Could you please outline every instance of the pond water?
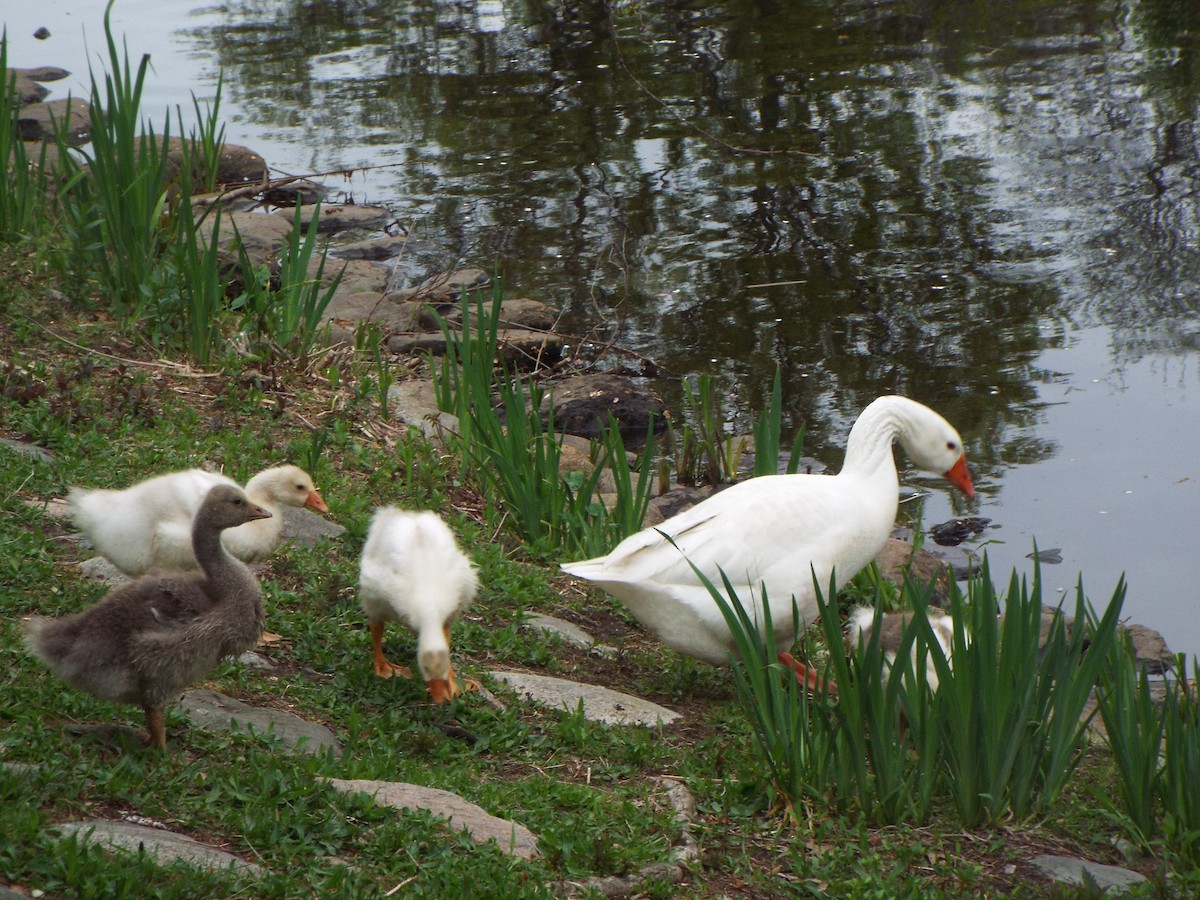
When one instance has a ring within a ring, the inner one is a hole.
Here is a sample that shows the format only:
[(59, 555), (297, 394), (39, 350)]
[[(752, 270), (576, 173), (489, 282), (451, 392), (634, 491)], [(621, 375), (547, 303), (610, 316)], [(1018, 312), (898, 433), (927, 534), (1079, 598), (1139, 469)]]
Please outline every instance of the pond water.
[[(776, 363), (782, 366), (788, 427), (807, 426), (807, 452), (837, 467), (849, 424), (874, 395), (900, 391), (937, 408), (963, 432), (979, 494), (973, 502), (914, 472), (908, 480), (923, 487), (926, 525), (964, 514), (987, 516), (994, 526), (982, 535), (997, 578), (1029, 570), (1032, 546), (1060, 549), (1062, 562), (1042, 567), (1050, 592), (1070, 593), (1081, 574), (1092, 601), (1103, 606), (1123, 572), (1129, 583), (1127, 616), (1163, 632), (1173, 650), (1200, 654), (1200, 597), (1190, 565), (1200, 504), (1200, 158), (1196, 130), (1200, 82), (1200, 5), (1188, 0), (1031, 0), (1025, 3), (847, 0), (627, 3), (452, 0), (234, 1), (172, 14), (148, 0), (118, 0), (112, 18), (132, 57), (153, 56), (145, 107), (150, 116), (212, 96), (221, 71), (226, 139), (258, 149), (280, 173), (353, 172), (324, 179), (340, 195), (389, 206), (414, 237), (402, 271), (413, 281), (456, 262), (500, 271), (510, 290), (554, 304), (579, 349), (611, 343), (623, 368), (658, 373), (652, 382), (677, 409), (680, 379), (706, 372), (719, 379), (728, 416), (742, 430), (761, 406)], [(89, 55), (99, 69), (103, 13), (84, 0), (47, 0), (4, 12), (12, 65), (61, 65), (77, 74), (54, 89), (82, 93)], [(30, 37), (43, 24), (52, 34), (44, 43)]]

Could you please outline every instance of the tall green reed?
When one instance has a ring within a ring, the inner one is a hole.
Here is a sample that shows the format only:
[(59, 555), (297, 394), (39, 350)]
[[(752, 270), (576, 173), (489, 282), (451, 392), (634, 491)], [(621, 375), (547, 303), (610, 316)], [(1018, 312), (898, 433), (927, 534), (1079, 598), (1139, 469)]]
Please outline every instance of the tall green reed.
[(15, 72), (9, 77), (7, 49), (7, 29), (0, 31), (0, 78), (5, 79), (0, 86), (0, 170), (5, 176), (5, 187), (0, 192), (0, 238), (11, 239), (27, 236), (45, 229), (49, 218), (46, 213), (49, 182), (47, 171), (47, 143), (42, 143), (38, 160), (30, 159), (18, 125), (19, 107), (15, 86)]
[(1196, 865), (1200, 865), (1200, 750), (1200, 710), (1195, 681), (1196, 664), (1193, 660), (1191, 680), (1186, 657), (1178, 656), (1171, 676), (1162, 679), (1163, 697), (1156, 701), (1152, 687), (1156, 679), (1137, 660), (1132, 640), (1127, 636), (1097, 688), (1097, 702), (1118, 773), (1123, 809), (1119, 809), (1106, 798), (1100, 798), (1143, 851), (1152, 853), (1159, 842)]
[(1196, 865), (1200, 866), (1200, 786), (1200, 702), (1195, 681), (1196, 663), (1193, 659), (1192, 676), (1189, 680), (1186, 660), (1182, 655), (1177, 658), (1176, 670), (1177, 678), (1166, 695), (1162, 712), (1164, 723), (1164, 759), (1159, 781), (1159, 790), (1162, 798), (1164, 822), (1163, 827), (1169, 846)]
[[(1118, 652), (1114, 654), (1113, 664), (1104, 674), (1096, 690), (1097, 706), (1105, 728), (1106, 740), (1117, 768), (1124, 807), (1122, 826), (1143, 850), (1151, 850), (1151, 840), (1158, 831), (1159, 775), (1166, 718), (1152, 696), (1150, 674), (1138, 665), (1131, 638), (1126, 635)], [(1117, 809), (1108, 797), (1102, 797), (1102, 802), (1113, 811)]]
[(273, 279), (267, 269), (250, 258), (240, 237), (237, 241), (243, 290), (231, 305), (243, 314), (243, 328), (256, 342), (261, 352), (290, 358), (304, 364), (328, 324), (325, 314), (341, 282), (344, 268), (325, 286), (323, 282), (328, 249), (321, 250), (315, 273), (308, 275), (316, 248), (320, 211), (319, 203), (306, 230), (303, 226), (301, 208), (296, 208), (288, 241), (280, 251), (278, 279)]
[(104, 74), (102, 90), (94, 72), (91, 76), (90, 114), (91, 138), (86, 170), (72, 164), (70, 155), (62, 152), (60, 159), (67, 171), (67, 185), (61, 192), (83, 276), (97, 278), (106, 291), (116, 317), (123, 322), (140, 319), (160, 286), (159, 258), (164, 245), (169, 119), (160, 138), (151, 126), (140, 121), (140, 103), (150, 56), (144, 55), (134, 71), (127, 52), (119, 53), (111, 28), (111, 13), (115, 0), (110, 0), (103, 19), (110, 70)]
[[(1111, 654), (1124, 588), (1120, 584), (1104, 616), (1097, 620), (1079, 589), (1076, 607), (1077, 624), (1068, 634), (1060, 616), (1052, 625), (1044, 651), (1039, 655), (1042, 615), (1039, 571), (1035, 569), (1032, 591), (1012, 578), (1002, 623), (996, 614), (998, 597), (988, 578), (985, 558), (984, 573), (969, 583), (967, 594), (952, 588), (949, 609), (955, 624), (951, 653), (947, 656), (936, 639), (927, 613), (933, 587), (904, 582), (902, 608), (912, 611), (893, 660), (886, 666), (875, 628), (865, 646), (845, 652), (840, 615), (834, 597), (836, 585), (814, 585), (826, 659), (822, 675), (837, 684), (836, 703), (801, 698), (769, 657), (773, 638), (769, 615), (750, 616), (725, 581), (726, 597), (705, 581), (736, 640), (735, 680), (775, 786), (792, 804), (830, 794), (838, 809), (852, 805), (882, 822), (925, 821), (938, 797), (949, 797), (966, 827), (1051, 810), (1082, 755), (1088, 718), (1083, 713), (1088, 696)], [(928, 683), (927, 663), (939, 676), (936, 691)], [(812, 636), (805, 636), (804, 647), (813, 650)], [(876, 627), (882, 613), (876, 603)]]
[[(594, 555), (608, 551), (619, 540), (641, 526), (652, 485), (652, 442), (648, 440), (638, 463), (636, 484), (631, 474), (617, 424), (611, 421), (603, 427), (601, 440), (592, 446), (594, 465), (589, 472), (563, 472), (563, 437), (554, 430), (553, 405), (539, 386), (510, 372), (498, 352), (498, 320), (503, 288), (497, 278), (488, 310), (480, 296), (473, 305), (464, 295), (460, 326), (457, 332), (439, 317), (446, 344), (445, 356), (433, 365), (439, 407), (456, 415), (460, 426), (456, 439), (469, 474), (490, 484), (503, 500), (505, 520), (531, 546), (549, 554)], [(617, 496), (612, 511), (600, 501), (598, 488), (605, 465), (613, 472)], [(540, 415), (547, 408), (545, 424)]]
[[(1126, 587), (1119, 582), (1103, 616), (1097, 621), (1080, 583), (1076, 591), (1075, 621), (1069, 635), (1062, 615), (1054, 618), (1044, 647), (1041, 642), (1043, 608), (1040, 569), (1036, 564), (1030, 586), (1013, 573), (1003, 603), (993, 587), (986, 555), (979, 575), (969, 582), (968, 596), (952, 588), (949, 612), (954, 622), (953, 666), (932, 647), (930, 651), (941, 683), (934, 699), (933, 722), (939, 731), (949, 787), (961, 820), (969, 827), (998, 821), (1010, 812), (1020, 817), (1051, 809), (1077, 765), (1085, 745), (1088, 716), (1083, 715), (1089, 697), (1111, 655)], [(1003, 619), (995, 612), (1003, 605)]]
[[(780, 367), (776, 364), (772, 387), (766, 407), (754, 424), (754, 459), (753, 476), (778, 474), (779, 461), (782, 455), (782, 392)], [(806, 430), (801, 425), (793, 442), (785, 469), (787, 474), (797, 473)]]

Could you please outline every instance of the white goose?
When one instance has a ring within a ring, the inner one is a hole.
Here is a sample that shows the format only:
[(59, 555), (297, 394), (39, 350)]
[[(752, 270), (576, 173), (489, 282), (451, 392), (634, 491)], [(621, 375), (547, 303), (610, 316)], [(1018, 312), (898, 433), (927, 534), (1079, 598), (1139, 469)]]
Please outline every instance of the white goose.
[[(412, 677), (410, 668), (387, 661), (382, 648), (382, 637), (387, 621), (401, 621), (417, 632), (417, 662), (431, 699), (436, 703), (447, 702), (462, 693), (450, 660), (450, 626), (453, 619), (473, 601), (479, 585), (475, 568), (462, 551), (449, 527), (435, 512), (412, 512), (386, 506), (376, 512), (363, 547), (360, 565), (360, 602), (367, 615), (372, 638), (374, 670), (379, 677)], [(468, 689), (479, 687), (476, 682), (466, 681)]]
[[(66, 500), (73, 523), (90, 539), (96, 550), (127, 575), (138, 576), (152, 569), (189, 570), (198, 568), (192, 545), (192, 523), (206, 495), (215, 485), (238, 485), (226, 476), (199, 469), (190, 469), (154, 477), (122, 490), (72, 488)], [(308, 507), (323, 512), (329, 511), (308, 473), (292, 464), (261, 471), (246, 484), (244, 491), (250, 501), (270, 513), (270, 517), (250, 521), (222, 532), (222, 543), (233, 556), (245, 562), (256, 562), (266, 558), (280, 542), (283, 524), (280, 506)]]
[(716, 664), (726, 664), (735, 644), (719, 608), (692, 570), (690, 560), (720, 589), (722, 570), (753, 617), (762, 618), (762, 590), (767, 592), (779, 651), (793, 644), (792, 598), (799, 611), (801, 629), (818, 616), (813, 576), (824, 588), (833, 573), (843, 585), (877, 556), (895, 523), (900, 486), (891, 445), (897, 440), (920, 468), (941, 474), (970, 497), (974, 494), (959, 434), (944, 418), (920, 403), (898, 396), (882, 396), (871, 403), (860, 415), (849, 435), (843, 469), (836, 476), (807, 474), (763, 476), (733, 485), (659, 525), (629, 536), (606, 556), (561, 566), (565, 572), (594, 582), (623, 602), (640, 622), (681, 653)]

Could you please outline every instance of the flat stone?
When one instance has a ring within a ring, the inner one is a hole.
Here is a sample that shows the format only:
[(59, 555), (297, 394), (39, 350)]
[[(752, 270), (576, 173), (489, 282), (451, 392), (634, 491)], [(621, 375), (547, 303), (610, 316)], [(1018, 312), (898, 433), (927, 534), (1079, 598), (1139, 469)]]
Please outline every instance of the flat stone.
[[(279, 250), (289, 241), (293, 221), (285, 214), (268, 214), (256, 212), (226, 211), (220, 215), (219, 244), (223, 253), (231, 255), (231, 259), (238, 259), (232, 248), (235, 239), (239, 239), (247, 254), (254, 262), (267, 263), (274, 259)], [(198, 232), (206, 241), (211, 240), (212, 229), (217, 217), (211, 214), (198, 223)]]
[(267, 670), (276, 668), (275, 664), (265, 657), (253, 651), (246, 651), (237, 657), (238, 661), (247, 667), (262, 670)]
[[(320, 275), (320, 281), (323, 287), (331, 286), (335, 278), (340, 277), (333, 304), (337, 302), (336, 298), (340, 296), (348, 296), (359, 293), (384, 293), (388, 276), (387, 267), (362, 259), (339, 260), (329, 257), (324, 260), (324, 265)], [(316, 279), (322, 263), (321, 253), (314, 251), (309, 260), (307, 272), (308, 277)], [(389, 301), (402, 299), (388, 295)]]
[(1159, 632), (1142, 625), (1132, 624), (1121, 628), (1129, 633), (1132, 639), (1136, 661), (1151, 674), (1161, 674), (1172, 668), (1175, 660), (1164, 638)]
[(5, 762), (0, 765), (0, 770), (16, 777), (34, 776), (40, 771), (40, 767), (35, 764), (16, 762)]
[[(321, 204), (317, 226), (318, 234), (328, 234), (354, 228), (377, 228), (387, 225), (393, 218), (392, 213), (385, 207), (345, 204), (329, 205)], [(307, 232), (317, 211), (317, 204), (300, 206), (302, 228)]]
[(0, 447), (6, 447), (18, 453), (38, 460), (50, 462), (54, 460), (54, 456), (52, 452), (45, 448), (39, 445), (23, 441), (4, 438), (0, 438)]
[(946, 604), (949, 594), (949, 570), (945, 561), (942, 557), (923, 548), (915, 550), (911, 543), (890, 537), (874, 560), (883, 578), (898, 585), (903, 585), (905, 573), (917, 584), (923, 586), (934, 581), (934, 599)]
[(365, 780), (347, 780), (331, 778), (325, 780), (342, 793), (359, 792), (371, 794), (377, 803), (397, 809), (415, 809), (424, 810), (445, 819), (457, 830), (466, 830), (474, 842), (483, 844), (494, 840), (505, 853), (525, 859), (539, 856), (536, 836), (526, 827), (518, 823), (492, 815), (480, 807), (449, 791), (405, 783)]
[(40, 102), (51, 92), (23, 71), (8, 69), (6, 75), (6, 80), (15, 80), (14, 86), (15, 90), (14, 101), (17, 108)]
[(138, 824), (105, 820), (88, 820), (63, 823), (56, 828), (63, 838), (74, 834), (80, 842), (137, 853), (143, 851), (163, 865), (181, 861), (206, 869), (221, 869), (232, 868), (243, 874), (263, 874), (268, 871), (259, 866), (180, 834)]
[(470, 292), (482, 289), (490, 284), (491, 278), (485, 271), (475, 268), (465, 268), (456, 271), (440, 273), (429, 278), (417, 287), (393, 292), (405, 299), (416, 299), (428, 302), (435, 302), (439, 299), (456, 303), (464, 291)]
[(389, 235), (385, 237), (354, 242), (332, 248), (329, 255), (345, 259), (361, 259), (379, 261), (390, 259), (399, 255), (408, 242), (408, 237), (404, 235)]
[(81, 99), (74, 98), (31, 104), (19, 110), (18, 129), (23, 141), (50, 141), (54, 139), (56, 128), (63, 127), (65, 143), (73, 147), (81, 146), (90, 140), (90, 105)]
[(344, 291), (340, 287), (324, 313), (329, 318), (353, 324), (369, 322), (391, 331), (412, 331), (416, 318), (416, 304), (391, 300), (386, 294), (378, 291)]
[(1119, 867), (1095, 863), (1071, 857), (1047, 855), (1041, 855), (1032, 860), (1032, 864), (1054, 881), (1063, 883), (1080, 885), (1084, 884), (1084, 872), (1103, 891), (1113, 889), (1119, 892), (1121, 888), (1147, 881), (1141, 874)]
[(435, 389), (431, 381), (420, 379), (414, 379), (396, 383), (390, 386), (388, 391), (389, 417), (400, 423), (418, 427), (426, 439), (441, 445), (445, 433), (457, 433), (459, 428), (457, 417), (450, 413), (438, 410)]
[(530, 630), (557, 635), (566, 643), (585, 649), (590, 649), (595, 643), (594, 638), (588, 633), (572, 623), (556, 617), (544, 615), (531, 615), (523, 622), (521, 627), (526, 630)]
[(574, 712), (582, 701), (584, 716), (590, 720), (607, 724), (653, 726), (671, 723), (681, 717), (679, 713), (640, 698), (604, 687), (527, 673), (493, 670), (489, 674), (496, 679), (506, 682), (516, 693), (525, 695), (536, 702)]
[(82, 576), (89, 579), (101, 581), (114, 586), (118, 586), (132, 580), (129, 576), (122, 572), (104, 557), (94, 557), (80, 563), (80, 571)]
[(300, 547), (313, 547), (322, 539), (340, 537), (346, 533), (346, 529), (338, 523), (304, 508), (281, 506), (284, 523), (281, 535), (281, 544), (291, 542)]
[(340, 743), (328, 728), (288, 712), (269, 708), (255, 707), (215, 691), (203, 689), (188, 691), (181, 699), (181, 706), (189, 719), (195, 725), (209, 731), (246, 731), (257, 736), (272, 736), (286, 750), (292, 750), (315, 755), (327, 750), (340, 757), (342, 749)]

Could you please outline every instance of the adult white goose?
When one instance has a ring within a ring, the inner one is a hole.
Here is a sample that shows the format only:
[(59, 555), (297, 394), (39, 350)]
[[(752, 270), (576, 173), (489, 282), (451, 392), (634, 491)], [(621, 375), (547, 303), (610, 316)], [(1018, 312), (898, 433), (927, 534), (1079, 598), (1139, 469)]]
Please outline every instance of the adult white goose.
[[(192, 546), (192, 522), (209, 490), (218, 485), (238, 485), (226, 476), (199, 469), (190, 469), (154, 477), (122, 490), (72, 488), (67, 499), (72, 521), (91, 541), (95, 549), (126, 574), (138, 576), (152, 569), (189, 570), (199, 567)], [(329, 510), (308, 473), (292, 464), (261, 471), (246, 484), (244, 491), (250, 501), (270, 513), (270, 517), (250, 521), (222, 532), (221, 542), (234, 557), (245, 562), (257, 562), (267, 557), (280, 542), (283, 524), (280, 506), (308, 507), (324, 513)]]
[(767, 592), (779, 651), (793, 644), (792, 598), (799, 611), (802, 629), (818, 615), (812, 576), (824, 587), (835, 572), (839, 584), (847, 582), (878, 555), (895, 523), (900, 485), (891, 446), (898, 441), (918, 467), (941, 474), (970, 497), (974, 495), (960, 435), (945, 419), (922, 404), (900, 396), (882, 396), (871, 403), (860, 415), (849, 434), (844, 465), (839, 475), (783, 475), (758, 477), (733, 485), (659, 525), (631, 535), (606, 556), (561, 566), (565, 572), (594, 582), (622, 601), (639, 621), (677, 651), (716, 664), (726, 664), (734, 641), (717, 604), (692, 570), (689, 560), (720, 588), (722, 570), (735, 589), (739, 599), (761, 622), (763, 589)]

